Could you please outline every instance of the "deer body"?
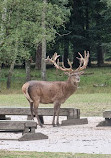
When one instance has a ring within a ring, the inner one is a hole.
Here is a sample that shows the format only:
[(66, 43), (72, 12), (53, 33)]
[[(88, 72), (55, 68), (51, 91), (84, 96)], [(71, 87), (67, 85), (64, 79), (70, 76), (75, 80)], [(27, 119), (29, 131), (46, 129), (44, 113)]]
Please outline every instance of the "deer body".
[[(73, 83), (74, 82), (70, 81), (71, 79), (66, 80), (68, 81), (56, 81), (52, 82), (44, 81), (30, 81), (24, 84), (22, 88), (22, 90), (29, 102), (31, 106), (30, 108), (32, 109), (33, 108), (31, 104), (34, 103), (34, 107), (35, 111), (36, 111), (39, 105), (39, 103), (46, 104), (54, 103), (54, 107), (56, 110), (59, 103), (59, 106), (65, 102), (76, 90), (78, 85), (77, 82)], [(33, 119), (33, 115), (32, 113), (32, 117)], [(54, 122), (52, 122), (53, 124), (54, 126)], [(59, 124), (59, 122), (56, 123)], [(41, 124), (42, 123), (38, 124), (41, 125)], [(55, 113), (56, 115), (56, 112)]]
[[(54, 104), (54, 111), (52, 123), (54, 127), (55, 125), (55, 118), (56, 114), (57, 116), (56, 124), (59, 125), (59, 113), (61, 104), (65, 102), (77, 89), (78, 85), (78, 82), (80, 82), (80, 75), (84, 72), (75, 71), (73, 72), (71, 68), (69, 69), (62, 68), (60, 67), (54, 62), (53, 64), (59, 69), (66, 70), (68, 71), (69, 70), (72, 72), (68, 73), (69, 76), (67, 81), (31, 81), (27, 82), (22, 86), (22, 90), (23, 92), (30, 104), (30, 107), (32, 119), (33, 119), (33, 112), (34, 112), (40, 126), (42, 126), (42, 125), (39, 118), (38, 113), (38, 109), (39, 103), (47, 104), (52, 103)], [(53, 60), (48, 58), (49, 61), (50, 59), (52, 63)], [(85, 65), (86, 67), (87, 63), (87, 61)], [(87, 58), (89, 57), (87, 56), (86, 56)], [(84, 59), (83, 57), (82, 61)], [(57, 55), (56, 58), (58, 57)], [(83, 67), (82, 68), (83, 70)]]
[(29, 81), (29, 86), (28, 91), (29, 95), (33, 101), (36, 98), (38, 98), (40, 103), (46, 104), (53, 103), (57, 101), (59, 101), (59, 103), (64, 103), (70, 95), (72, 95), (77, 88), (78, 87), (71, 85), (73, 84), (68, 83), (67, 85), (67, 81), (65, 82), (59, 82), (61, 81), (56, 82), (40, 81)]

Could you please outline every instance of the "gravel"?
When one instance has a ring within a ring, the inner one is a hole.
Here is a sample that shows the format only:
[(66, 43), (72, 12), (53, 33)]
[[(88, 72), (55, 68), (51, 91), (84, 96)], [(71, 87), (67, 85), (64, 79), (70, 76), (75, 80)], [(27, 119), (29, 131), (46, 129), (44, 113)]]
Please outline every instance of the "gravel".
[[(40, 128), (39, 125), (35, 132), (40, 132), (48, 136), (50, 138), (42, 140), (26, 141), (18, 141), (17, 139), (23, 135), (20, 133), (9, 133), (11, 132), (4, 133), (0, 132), (0, 149), (4, 150), (13, 151), (28, 151), (47, 152), (64, 152), (81, 153), (85, 153), (104, 154), (111, 154), (111, 127), (96, 127), (100, 122), (104, 120), (102, 117), (88, 117), (88, 124), (84, 125), (63, 126), (57, 127), (52, 127), (52, 125), (44, 125), (44, 128)], [(26, 116), (21, 117), (17, 116), (12, 116), (10, 117), (14, 120), (26, 120)], [(51, 123), (52, 118), (50, 117), (44, 117), (44, 121), (45, 120), (47, 124)], [(67, 118), (64, 117), (60, 117), (60, 121)]]

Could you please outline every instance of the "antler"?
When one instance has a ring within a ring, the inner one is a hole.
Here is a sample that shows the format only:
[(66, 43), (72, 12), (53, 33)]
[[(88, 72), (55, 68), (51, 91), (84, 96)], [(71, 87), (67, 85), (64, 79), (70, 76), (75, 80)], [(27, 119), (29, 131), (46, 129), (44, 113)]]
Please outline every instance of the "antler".
[(89, 57), (89, 52), (88, 50), (86, 54), (86, 51), (84, 51), (84, 59), (83, 56), (79, 53), (78, 53), (80, 56), (80, 58), (76, 57), (80, 62), (80, 63), (79, 67), (74, 71), (76, 72), (86, 69), (87, 65), (88, 65)]
[(89, 50), (87, 54), (86, 55), (86, 51), (84, 51), (84, 59), (83, 56), (79, 53), (78, 53), (80, 56), (80, 58), (77, 57), (77, 58), (80, 62), (80, 63), (79, 67), (75, 70), (72, 69), (72, 64), (69, 60), (68, 58), (68, 63), (70, 67), (71, 68), (67, 68), (65, 67), (63, 61), (62, 64), (62, 68), (59, 64), (59, 62), (56, 62), (57, 58), (61, 55), (57, 55), (57, 53), (54, 53), (53, 57), (51, 58), (49, 58), (49, 55), (46, 60), (47, 61), (51, 61), (49, 62), (53, 63), (56, 68), (66, 72), (73, 73), (74, 72), (78, 72), (86, 68), (87, 65), (89, 60)]
[(61, 70), (64, 71), (71, 71), (69, 72), (74, 71), (72, 69), (72, 65), (70, 61), (68, 59), (68, 63), (70, 66), (70, 68), (65, 68), (64, 64), (63, 63), (62, 61), (62, 68), (59, 64), (59, 62), (56, 63), (57, 58), (61, 55), (57, 55), (57, 53), (54, 53), (53, 57), (51, 58), (49, 58), (49, 55), (46, 60), (47, 61), (51, 61), (49, 62), (53, 63), (56, 68)]

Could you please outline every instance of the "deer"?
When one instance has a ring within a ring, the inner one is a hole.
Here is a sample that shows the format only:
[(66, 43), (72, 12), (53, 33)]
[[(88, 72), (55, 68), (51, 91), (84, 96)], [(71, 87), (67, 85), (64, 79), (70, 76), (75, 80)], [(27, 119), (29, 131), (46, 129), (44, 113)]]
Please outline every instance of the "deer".
[[(55, 66), (55, 68), (60, 70), (64, 72), (67, 76), (68, 74), (68, 79), (65, 81), (42, 81), (32, 80), (25, 83), (22, 87), (22, 91), (29, 102), (30, 103), (31, 119), (34, 119), (34, 114), (37, 119), (38, 123), (39, 126), (43, 127), (43, 124), (42, 124), (38, 115), (38, 108), (40, 103), (45, 104), (50, 104), (50, 103), (54, 104), (53, 116), (52, 123), (53, 126), (59, 126), (59, 118), (60, 106), (76, 91), (78, 87), (78, 83), (80, 82), (80, 77), (84, 72), (83, 70), (87, 67), (89, 59), (89, 51), (84, 51), (84, 57), (79, 53), (78, 53), (80, 57), (76, 57), (79, 61), (79, 67), (74, 70), (73, 71), (72, 64), (68, 59), (69, 68), (66, 68), (62, 61), (62, 63), (61, 67), (58, 61), (57, 61), (60, 55), (59, 56), (56, 52), (50, 59), (49, 55), (45, 60), (51, 63)], [(57, 118), (55, 121), (55, 117), (57, 116)]]

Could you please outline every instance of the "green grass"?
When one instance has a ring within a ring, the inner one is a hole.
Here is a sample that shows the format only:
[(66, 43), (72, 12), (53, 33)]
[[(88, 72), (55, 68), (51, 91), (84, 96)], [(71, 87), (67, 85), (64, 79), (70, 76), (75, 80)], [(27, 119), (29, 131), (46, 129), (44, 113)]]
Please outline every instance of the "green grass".
[[(81, 77), (81, 81), (79, 85), (79, 89), (78, 89), (77, 93), (111, 93), (111, 68), (109, 67), (105, 67), (103, 68), (89, 68), (85, 70), (85, 73), (89, 74), (90, 72), (90, 75), (82, 75)], [(21, 88), (25, 81), (25, 70), (23, 69), (15, 69), (13, 74), (12, 81), (11, 89), (9, 90), (6, 89), (6, 85), (8, 69), (2, 69), (0, 81), (0, 88), (1, 94), (19, 93), (23, 93), (21, 92)], [(63, 73), (61, 71), (57, 71), (54, 69), (47, 69), (47, 80), (50, 81), (61, 80), (59, 81), (66, 80), (67, 80), (67, 76)], [(31, 79), (34, 80), (41, 80), (40, 70), (31, 69)], [(95, 84), (99, 86), (98, 87), (94, 87)], [(102, 84), (106, 86), (101, 87)]]
[[(61, 106), (64, 107), (72, 107), (81, 109), (81, 116), (102, 116), (103, 111), (111, 109), (111, 105), (110, 107), (111, 101), (111, 69), (110, 67), (106, 67), (104, 68), (90, 68), (85, 70), (86, 75), (81, 76), (81, 82), (80, 82), (78, 90)], [(15, 69), (14, 72), (12, 80), (12, 84), (11, 89), (7, 90), (6, 87), (6, 80), (8, 69), (2, 69), (2, 78), (0, 79), (1, 85), (0, 102), (0, 106), (19, 107), (29, 106), (29, 104), (22, 93), (21, 88), (25, 81), (25, 70), (23, 69)], [(55, 69), (48, 69), (47, 72), (47, 77), (48, 81), (60, 80), (66, 80), (67, 78), (68, 77), (59, 71), (55, 71)], [(31, 72), (31, 77), (32, 81), (33, 79), (40, 80), (40, 71), (34, 70), (36, 69), (32, 69)], [(52, 106), (54, 105), (40, 105), (43, 106), (54, 107)], [(95, 85), (99, 85), (97, 87), (93, 86)], [(104, 86), (100, 87), (102, 86), (100, 85), (106, 85)]]
[(80, 154), (64, 153), (58, 153), (42, 152), (43, 153), (37, 152), (23, 152), (9, 151), (5, 151), (1, 150), (0, 153), (0, 158), (111, 158), (111, 155), (93, 154)]
[[(77, 108), (81, 110), (81, 116), (102, 116), (103, 112), (103, 111), (107, 110), (111, 110), (111, 94), (109, 93), (103, 93), (85, 94), (81, 94), (75, 93), (77, 94), (73, 94), (61, 107), (70, 107)], [(7, 107), (29, 107), (29, 103), (28, 102), (23, 94), (8, 94), (6, 95), (0, 95), (0, 107), (4, 106)], [(40, 107), (53, 107), (53, 105), (51, 104), (41, 104)]]

